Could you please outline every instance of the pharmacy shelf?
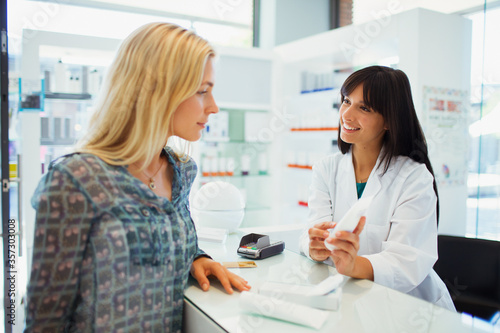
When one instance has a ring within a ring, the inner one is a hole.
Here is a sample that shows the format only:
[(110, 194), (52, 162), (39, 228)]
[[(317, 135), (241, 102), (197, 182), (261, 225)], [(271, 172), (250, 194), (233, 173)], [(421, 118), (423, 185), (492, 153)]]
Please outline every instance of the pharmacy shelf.
[(233, 176), (225, 175), (204, 176), (200, 176), (200, 181), (212, 181), (216, 180), (229, 181), (232, 179), (239, 179), (237, 180), (244, 179), (256, 179), (270, 177), (272, 176), (269, 174), (250, 174), (248, 175), (231, 175)]
[(52, 99), (73, 100), (88, 100), (93, 99), (91, 95), (87, 93), (78, 93), (80, 94), (75, 93), (71, 93), (51, 92), (46, 92), (45, 94), (45, 98), (48, 99)]
[(296, 165), (288, 164), (287, 167), (290, 168), (297, 169), (301, 169), (312, 170), (312, 166), (306, 165)]
[(338, 127), (322, 127), (318, 128), (291, 128), (290, 131), (293, 132), (307, 132), (326, 131), (338, 131)]
[(223, 102), (217, 102), (219, 109), (224, 110), (239, 111), (243, 112), (248, 111), (258, 111), (267, 112), (271, 110), (272, 108), (273, 107), (269, 104), (261, 104), (255, 103), (257, 104), (247, 103), (241, 103), (227, 102), (221, 101)]
[[(274, 99), (277, 105), (283, 105), (292, 122), (288, 127), (293, 129), (338, 126), (338, 114), (336, 123), (327, 123), (331, 109), (339, 106), (339, 90), (348, 73), (364, 67), (376, 64), (400, 69), (406, 73), (411, 83), (412, 95), (429, 147), (431, 163), (441, 165), (444, 159), (458, 168), (467, 158), (465, 150), (454, 155), (449, 154), (449, 147), (440, 143), (440, 139), (432, 131), (430, 112), (426, 107), (428, 88), (444, 88), (450, 91), (468, 91), (470, 87), (470, 57), (472, 29), (472, 23), (461, 15), (440, 13), (419, 8), (388, 16), (385, 20), (378, 19), (358, 25), (352, 25), (332, 30), (275, 47), (276, 58), (281, 60), (276, 64), (279, 84), (275, 90)], [(289, 130), (280, 139), (283, 144), (281, 164), (284, 170), (281, 182), (283, 221), (296, 220), (304, 217), (292, 207), (298, 206), (296, 193), (300, 193), (299, 200), (303, 200), (303, 188), (310, 184), (310, 173), (286, 168), (287, 164), (311, 164), (315, 159), (314, 153), (334, 153), (337, 136), (327, 131), (297, 131)], [(441, 233), (463, 234), (466, 212), (463, 204), (461, 209), (442, 209), (439, 228)], [(452, 207), (465, 198), (467, 189), (465, 184), (446, 186), (438, 185), (441, 207)], [(450, 137), (466, 132), (468, 128), (458, 121), (455, 127), (449, 130)], [(448, 51), (430, 54), (428, 50), (444, 48)], [(331, 77), (334, 73), (333, 91), (323, 89), (332, 86)], [(317, 89), (321, 90), (308, 93), (300, 93)]]

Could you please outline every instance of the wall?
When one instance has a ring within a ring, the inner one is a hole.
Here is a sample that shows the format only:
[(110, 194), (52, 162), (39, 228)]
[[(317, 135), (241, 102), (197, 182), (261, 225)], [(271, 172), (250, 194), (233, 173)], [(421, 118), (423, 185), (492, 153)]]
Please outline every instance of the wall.
[(262, 0), (260, 11), (260, 48), (270, 49), (275, 46), (330, 30), (330, 0)]

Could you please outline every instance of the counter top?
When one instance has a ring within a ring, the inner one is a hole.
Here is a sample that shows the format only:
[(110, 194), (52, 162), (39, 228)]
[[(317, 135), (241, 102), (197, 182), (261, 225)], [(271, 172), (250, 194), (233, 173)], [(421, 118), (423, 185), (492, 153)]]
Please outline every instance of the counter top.
[[(346, 277), (342, 286), (343, 290), (341, 304), (339, 310), (333, 311), (319, 332), (440, 332), (495, 332), (494, 328), (484, 323), (479, 323), (464, 315), (444, 309), (422, 300), (371, 282), (367, 280), (352, 279)], [(218, 281), (212, 279), (209, 291), (204, 293), (194, 279), (190, 278), (189, 285), (185, 293), (186, 311), (185, 315), (186, 331), (201, 332), (194, 327), (202, 322), (194, 316), (203, 316), (206, 323), (213, 323), (211, 331), (207, 327), (202, 331), (227, 332), (288, 332), (286, 333), (316, 331), (312, 328), (298, 325), (246, 312), (239, 307), (239, 291), (229, 296)], [(316, 285), (330, 275), (337, 273), (334, 267), (314, 262), (299, 254), (286, 250), (281, 254), (262, 260), (255, 260), (257, 268), (239, 268), (230, 270), (245, 278), (252, 287), (252, 291), (256, 292), (260, 285), (267, 281), (296, 284)], [(251, 260), (238, 256), (236, 252), (241, 235), (232, 234), (228, 238), (224, 244), (200, 242), (200, 247), (219, 262)], [(262, 312), (272, 311), (272, 304), (262, 306)]]

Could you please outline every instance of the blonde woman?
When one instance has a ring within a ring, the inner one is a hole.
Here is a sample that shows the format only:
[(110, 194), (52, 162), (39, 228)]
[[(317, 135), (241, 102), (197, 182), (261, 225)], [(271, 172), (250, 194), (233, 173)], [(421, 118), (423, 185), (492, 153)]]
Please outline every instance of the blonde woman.
[(26, 332), (177, 332), (182, 330), (183, 293), (190, 271), (204, 291), (209, 289), (209, 275), (217, 276), (228, 293), (233, 293), (232, 286), (242, 291), (250, 288), (245, 280), (229, 272), (198, 248), (196, 235), (188, 207), (188, 195), (197, 170), (196, 163), (186, 155), (178, 155), (165, 144), (170, 137), (177, 136), (189, 141), (198, 140), (210, 114), (219, 112), (212, 95), (214, 83), (213, 60), (214, 52), (208, 43), (193, 33), (175, 25), (163, 23), (152, 23), (137, 29), (123, 42), (109, 71), (96, 111), (91, 120), (88, 134), (78, 145), (77, 152), (58, 159), (42, 179), (33, 198), (33, 207), (37, 209), (33, 264), (28, 290)]

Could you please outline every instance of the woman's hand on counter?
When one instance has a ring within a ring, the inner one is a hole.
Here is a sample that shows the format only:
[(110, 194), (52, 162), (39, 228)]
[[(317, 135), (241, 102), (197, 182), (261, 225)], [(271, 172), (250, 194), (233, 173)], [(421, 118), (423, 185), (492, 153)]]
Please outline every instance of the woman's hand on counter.
[(247, 291), (251, 288), (248, 284), (248, 282), (241, 277), (231, 272), (219, 263), (207, 257), (200, 257), (195, 259), (191, 267), (191, 274), (198, 282), (203, 291), (208, 291), (210, 284), (208, 277), (213, 276), (219, 280), (228, 294), (233, 294), (233, 286), (240, 291)]

